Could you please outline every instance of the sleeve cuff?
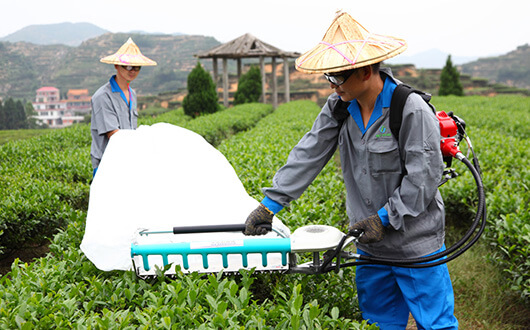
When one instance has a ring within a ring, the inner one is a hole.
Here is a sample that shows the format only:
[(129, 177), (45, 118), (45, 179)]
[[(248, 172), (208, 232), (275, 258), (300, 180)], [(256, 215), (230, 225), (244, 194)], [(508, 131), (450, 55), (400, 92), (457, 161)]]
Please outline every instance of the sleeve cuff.
[(265, 206), (271, 211), (275, 214), (276, 214), (283, 209), (283, 207), (282, 205), (267, 197), (265, 197), (262, 201), (261, 203)]
[(382, 222), (383, 226), (387, 227), (390, 224), (389, 221), (388, 213), (384, 207), (377, 212)]

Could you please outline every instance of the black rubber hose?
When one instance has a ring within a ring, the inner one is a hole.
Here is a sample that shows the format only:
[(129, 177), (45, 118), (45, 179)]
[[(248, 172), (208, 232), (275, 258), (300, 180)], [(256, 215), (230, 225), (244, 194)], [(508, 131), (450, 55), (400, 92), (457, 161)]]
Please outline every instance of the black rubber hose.
[[(467, 158), (460, 154), (459, 160), (463, 162), (472, 173), (476, 183), (478, 196), (478, 203), (476, 215), (471, 227), (466, 233), (463, 238), (449, 248), (439, 253), (430, 256), (424, 257), (405, 259), (394, 259), (378, 257), (360, 255), (360, 261), (339, 264), (339, 268), (366, 264), (378, 264), (403, 267), (408, 268), (427, 268), (446, 263), (456, 258), (472, 246), (479, 238), (485, 229), (486, 223), (486, 208), (484, 188), (480, 174), (478, 167), (478, 162), (474, 160), (475, 164), (472, 164)], [(340, 257), (340, 252), (347, 237), (345, 235), (338, 245), (333, 256)], [(333, 258), (332, 257), (322, 263), (322, 272), (326, 272), (334, 269), (336, 267), (327, 267)], [(476, 229), (480, 223), (479, 231), (475, 233)], [(468, 244), (464, 244), (469, 240)], [(429, 262), (436, 260), (435, 262)]]

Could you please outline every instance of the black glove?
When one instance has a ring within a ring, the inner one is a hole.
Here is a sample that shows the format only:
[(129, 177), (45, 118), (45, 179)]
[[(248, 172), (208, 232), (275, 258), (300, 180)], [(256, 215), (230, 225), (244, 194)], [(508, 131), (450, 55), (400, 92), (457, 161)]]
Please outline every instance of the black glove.
[(272, 220), (274, 215), (272, 211), (271, 211), (261, 203), (255, 210), (251, 212), (247, 219), (245, 223), (245, 228), (244, 235), (263, 235), (267, 233), (267, 229), (258, 225), (265, 224), (272, 224)]
[(359, 242), (365, 244), (373, 243), (381, 241), (384, 237), (384, 227), (380, 218), (378, 214), (374, 214), (350, 226), (349, 229), (350, 232), (355, 229), (363, 230), (363, 235), (359, 238)]

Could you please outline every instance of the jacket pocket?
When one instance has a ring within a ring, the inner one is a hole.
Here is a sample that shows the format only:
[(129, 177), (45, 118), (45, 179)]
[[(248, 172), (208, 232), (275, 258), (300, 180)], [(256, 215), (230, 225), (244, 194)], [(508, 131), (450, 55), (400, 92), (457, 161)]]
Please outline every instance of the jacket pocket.
[(368, 163), (373, 176), (374, 175), (388, 173), (401, 173), (402, 168), (401, 163), (398, 146), (397, 142), (393, 139), (378, 139), (369, 143), (367, 147), (368, 153)]

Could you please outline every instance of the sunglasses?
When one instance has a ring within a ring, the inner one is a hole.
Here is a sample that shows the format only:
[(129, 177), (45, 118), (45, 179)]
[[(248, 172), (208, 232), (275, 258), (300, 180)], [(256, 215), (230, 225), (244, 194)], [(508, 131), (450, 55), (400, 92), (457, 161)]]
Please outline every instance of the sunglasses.
[(140, 71), (141, 67), (142, 66), (120, 66), (127, 71)]
[(347, 70), (349, 71), (345, 71), (335, 74), (329, 74), (325, 73), (324, 75), (327, 80), (331, 83), (336, 86), (339, 86), (345, 83), (350, 76), (352, 75), (355, 70)]

